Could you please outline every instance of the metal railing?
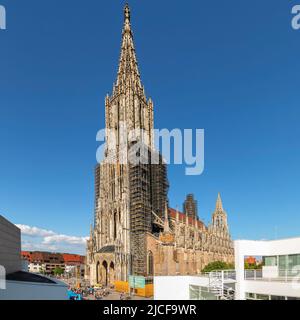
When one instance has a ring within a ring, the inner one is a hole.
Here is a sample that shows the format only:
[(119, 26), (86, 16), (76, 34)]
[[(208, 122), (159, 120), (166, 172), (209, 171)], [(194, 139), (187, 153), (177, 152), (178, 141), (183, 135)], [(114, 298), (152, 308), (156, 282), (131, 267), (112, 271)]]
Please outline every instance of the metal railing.
[(235, 290), (231, 287), (225, 284), (231, 282), (235, 282), (236, 278), (236, 274), (235, 270), (217, 270), (219, 271), (214, 271), (210, 272), (202, 273), (202, 276), (208, 277), (209, 281), (208, 287), (209, 291), (216, 295), (219, 299), (224, 300), (234, 300), (235, 292)]
[(262, 270), (250, 269), (252, 270), (245, 270), (244, 275), (245, 275), (245, 279), (249, 280), (253, 280), (262, 279), (262, 274), (263, 276)]
[(289, 282), (295, 281), (299, 281), (300, 283), (300, 269), (296, 268), (298, 269), (278, 269), (277, 273), (271, 276), (267, 276), (267, 275), (263, 273), (263, 270), (245, 270), (244, 277), (245, 280), (251, 280), (268, 281)]
[(206, 276), (210, 278), (211, 277), (222, 277), (223, 274), (223, 280), (236, 280), (236, 271), (234, 270), (218, 270), (209, 272), (201, 273), (201, 276)]

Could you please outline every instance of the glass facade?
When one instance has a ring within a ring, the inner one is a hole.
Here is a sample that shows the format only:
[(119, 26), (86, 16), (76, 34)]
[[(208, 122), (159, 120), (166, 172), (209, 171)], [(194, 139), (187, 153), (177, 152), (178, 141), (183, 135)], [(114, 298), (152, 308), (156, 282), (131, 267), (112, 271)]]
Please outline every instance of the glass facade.
[(246, 299), (249, 300), (255, 300), (256, 298), (254, 293), (246, 293)]
[(286, 297), (284, 296), (276, 296), (272, 295), (270, 298), (270, 300), (286, 300)]
[(294, 297), (279, 296), (273, 295), (256, 294), (254, 293), (246, 293), (246, 300), (300, 300), (300, 298)]
[(189, 291), (190, 300), (202, 300), (200, 299), (201, 295), (201, 291), (200, 287), (196, 286), (190, 286)]
[(256, 300), (270, 300), (270, 299), (269, 295), (257, 294), (256, 295)]
[(207, 287), (196, 286), (191, 284), (189, 290), (190, 300), (218, 300), (217, 296), (215, 294), (211, 293)]
[(279, 276), (282, 277), (287, 277), (285, 276), (291, 277), (300, 276), (300, 254), (293, 254), (293, 255), (271, 256), (267, 257), (263, 257), (264, 266), (278, 266), (279, 272)]
[(286, 268), (287, 262), (286, 264), (287, 256), (279, 256), (279, 270), (285, 270)]
[(291, 255), (287, 256), (286, 263), (287, 261), (287, 269), (295, 269), (300, 268), (300, 254), (296, 254), (298, 255)]
[(295, 254), (297, 255), (293, 255), (279, 256), (279, 264), (280, 268), (285, 269), (292, 269), (296, 267), (299, 267), (300, 269), (300, 254)]
[(263, 257), (264, 266), (277, 266), (277, 256), (270, 256), (268, 257)]

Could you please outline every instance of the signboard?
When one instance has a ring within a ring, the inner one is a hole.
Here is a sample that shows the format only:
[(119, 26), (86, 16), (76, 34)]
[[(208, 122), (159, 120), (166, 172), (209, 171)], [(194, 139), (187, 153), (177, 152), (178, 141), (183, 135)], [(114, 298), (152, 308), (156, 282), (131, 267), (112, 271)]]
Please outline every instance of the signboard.
[(141, 276), (129, 276), (129, 282), (130, 288), (135, 288), (144, 289), (145, 287), (146, 282), (145, 277)]

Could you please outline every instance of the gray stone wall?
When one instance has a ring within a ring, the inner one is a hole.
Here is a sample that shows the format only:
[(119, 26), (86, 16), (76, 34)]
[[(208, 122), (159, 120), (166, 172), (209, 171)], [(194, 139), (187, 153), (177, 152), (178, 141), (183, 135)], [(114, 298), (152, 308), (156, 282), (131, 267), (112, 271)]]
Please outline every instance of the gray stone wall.
[(6, 274), (12, 273), (21, 270), (21, 234), (20, 229), (0, 215), (0, 265), (5, 267), (6, 271)]

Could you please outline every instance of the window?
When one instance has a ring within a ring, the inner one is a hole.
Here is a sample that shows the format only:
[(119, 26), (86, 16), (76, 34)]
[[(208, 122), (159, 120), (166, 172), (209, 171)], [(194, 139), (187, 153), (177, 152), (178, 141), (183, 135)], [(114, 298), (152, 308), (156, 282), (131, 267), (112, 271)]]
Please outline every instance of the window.
[(176, 273), (180, 273), (180, 267), (179, 262), (176, 262)]
[(246, 293), (246, 300), (255, 300), (255, 294), (253, 293)]
[(189, 292), (190, 294), (190, 300), (201, 300), (201, 290), (199, 286), (192, 286), (191, 284)]
[(114, 223), (113, 221), (114, 225), (113, 227), (114, 231), (113, 229), (114, 235), (114, 239), (118, 238), (117, 237), (117, 212), (115, 212), (114, 215)]
[(297, 276), (299, 275), (300, 267), (300, 254), (296, 254), (294, 255), (289, 255), (279, 256), (279, 275), (282, 276)]
[(152, 251), (149, 251), (148, 254), (148, 275), (150, 276), (154, 275), (154, 266), (153, 255)]
[(267, 295), (260, 294), (256, 294), (256, 300), (269, 300), (269, 296)]
[(203, 287), (192, 285), (191, 284), (189, 288), (190, 300), (218, 300), (218, 297), (213, 293), (209, 291), (207, 287)]
[(285, 270), (287, 266), (287, 256), (279, 256), (279, 270)]
[(288, 269), (292, 269), (296, 267), (299, 267), (300, 269), (300, 255), (298, 254), (294, 255), (289, 255), (287, 261), (288, 265)]
[(276, 296), (272, 295), (271, 298), (271, 300), (285, 300), (285, 297), (283, 296)]
[(269, 257), (265, 257), (263, 258), (264, 264), (264, 266), (277, 266), (277, 257), (275, 256), (271, 256)]

